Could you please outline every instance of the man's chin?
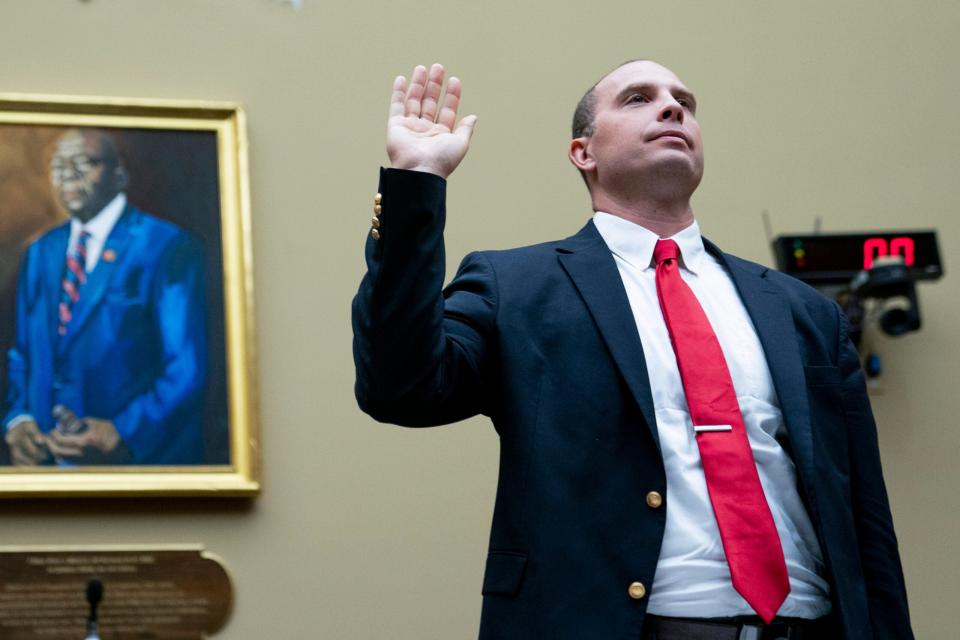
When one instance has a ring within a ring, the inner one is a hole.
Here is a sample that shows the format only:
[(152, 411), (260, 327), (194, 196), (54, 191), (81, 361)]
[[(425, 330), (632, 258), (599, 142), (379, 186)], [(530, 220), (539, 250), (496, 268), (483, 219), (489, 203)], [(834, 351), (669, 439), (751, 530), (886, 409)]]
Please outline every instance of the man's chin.
[(71, 202), (61, 202), (71, 218), (75, 218), (84, 221), (88, 220), (91, 216), (89, 211), (90, 207), (84, 202), (78, 202), (75, 201)]
[(672, 179), (687, 181), (692, 181), (696, 184), (700, 183), (703, 173), (703, 167), (687, 154), (672, 154), (662, 157), (655, 165), (655, 171), (661, 178)]

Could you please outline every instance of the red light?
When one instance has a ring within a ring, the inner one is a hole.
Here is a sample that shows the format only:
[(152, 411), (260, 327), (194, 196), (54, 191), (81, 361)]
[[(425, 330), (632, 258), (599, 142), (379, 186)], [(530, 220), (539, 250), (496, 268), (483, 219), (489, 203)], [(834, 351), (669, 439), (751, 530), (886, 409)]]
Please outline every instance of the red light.
[(863, 259), (864, 269), (871, 269), (876, 258), (891, 255), (901, 255), (904, 259), (904, 264), (909, 267), (915, 264), (914, 240), (909, 237), (898, 237), (888, 241), (883, 238), (870, 238), (863, 242)]
[(870, 238), (864, 241), (863, 247), (864, 265), (863, 267), (866, 271), (872, 268), (875, 258), (879, 257), (886, 256), (888, 251), (886, 239), (881, 238)]
[(913, 238), (908, 237), (898, 237), (891, 240), (890, 245), (890, 254), (896, 254), (900, 253), (904, 258), (905, 265), (909, 267), (915, 265), (914, 244)]

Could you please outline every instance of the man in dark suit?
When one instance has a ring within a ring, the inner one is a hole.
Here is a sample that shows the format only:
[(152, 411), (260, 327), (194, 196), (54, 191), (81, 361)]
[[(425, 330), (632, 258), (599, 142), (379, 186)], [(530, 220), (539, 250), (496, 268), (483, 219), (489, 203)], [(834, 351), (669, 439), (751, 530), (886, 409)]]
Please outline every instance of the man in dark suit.
[(470, 254), (442, 294), (445, 180), (465, 155), (476, 117), (456, 118), (461, 84), (451, 77), (442, 102), (443, 67), (417, 68), (409, 81), (397, 77), (391, 102), (387, 149), (394, 168), (382, 171), (366, 253), (368, 268), (353, 306), (357, 398), (362, 409), (379, 420), (413, 427), (450, 423), (480, 413), (490, 416), (502, 442), (499, 482), (483, 587), (482, 638), (644, 638), (652, 640), (774, 638), (906, 639), (912, 637), (900, 560), (881, 471), (876, 432), (856, 351), (848, 339), (846, 319), (839, 308), (802, 282), (724, 253), (700, 235), (689, 201), (703, 173), (703, 152), (694, 96), (670, 70), (650, 61), (631, 61), (610, 72), (585, 94), (575, 113), (569, 156), (589, 187), (595, 216), (578, 234), (564, 240), (513, 250)]
[(51, 178), (59, 199), (72, 218), (41, 236), (28, 248), (21, 265), (17, 289), (16, 340), (8, 355), (8, 402), (3, 424), (12, 462), (17, 465), (154, 464), (195, 464), (203, 462), (201, 421), (206, 370), (206, 312), (201, 244), (189, 234), (128, 204), (126, 196), (127, 172), (109, 136), (95, 129), (69, 130), (59, 139), (51, 161)]

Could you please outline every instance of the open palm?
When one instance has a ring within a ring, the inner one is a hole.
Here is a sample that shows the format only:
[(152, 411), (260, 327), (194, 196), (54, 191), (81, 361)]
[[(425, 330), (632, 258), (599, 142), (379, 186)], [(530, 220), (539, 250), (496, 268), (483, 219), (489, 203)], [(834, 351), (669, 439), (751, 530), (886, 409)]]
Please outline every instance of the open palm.
[(445, 178), (453, 172), (465, 156), (477, 120), (476, 116), (468, 116), (457, 122), (457, 114), (461, 93), (461, 83), (455, 76), (449, 79), (442, 103), (440, 97), (445, 72), (441, 65), (433, 64), (428, 72), (424, 66), (417, 66), (411, 75), (409, 86), (405, 77), (399, 75), (394, 82), (390, 105), (387, 132), (387, 152), (393, 167), (430, 172)]

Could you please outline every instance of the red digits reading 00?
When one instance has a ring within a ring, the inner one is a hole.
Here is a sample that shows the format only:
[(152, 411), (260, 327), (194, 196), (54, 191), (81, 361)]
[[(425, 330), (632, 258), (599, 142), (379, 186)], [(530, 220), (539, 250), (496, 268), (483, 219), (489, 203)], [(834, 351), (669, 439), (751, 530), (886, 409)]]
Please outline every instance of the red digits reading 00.
[(903, 256), (905, 265), (909, 267), (914, 265), (915, 261), (913, 238), (908, 237), (895, 237), (888, 242), (885, 238), (870, 238), (865, 241), (863, 245), (864, 269), (869, 270), (873, 265), (875, 259), (879, 257), (898, 254)]

